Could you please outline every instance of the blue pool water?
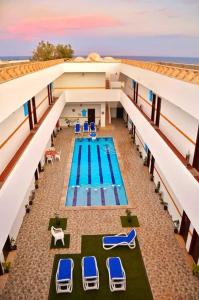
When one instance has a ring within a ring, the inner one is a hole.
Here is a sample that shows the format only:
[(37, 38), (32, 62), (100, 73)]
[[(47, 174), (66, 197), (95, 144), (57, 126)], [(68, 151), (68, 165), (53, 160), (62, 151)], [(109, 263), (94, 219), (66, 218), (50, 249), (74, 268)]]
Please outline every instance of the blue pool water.
[(90, 138), (76, 138), (74, 148), (69, 182), (66, 201), (66, 206), (102, 206), (123, 205), (127, 205), (127, 198), (118, 162), (113, 140), (110, 136), (105, 138), (98, 138), (94, 141)]

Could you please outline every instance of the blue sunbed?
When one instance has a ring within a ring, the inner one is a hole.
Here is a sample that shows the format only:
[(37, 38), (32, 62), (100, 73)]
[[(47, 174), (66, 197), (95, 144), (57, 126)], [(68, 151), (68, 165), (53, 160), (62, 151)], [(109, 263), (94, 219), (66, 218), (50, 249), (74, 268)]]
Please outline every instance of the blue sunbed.
[(98, 270), (96, 258), (93, 256), (82, 257), (82, 278), (83, 286), (84, 290), (88, 290), (99, 289), (99, 272)]
[(118, 257), (109, 257), (106, 261), (106, 263), (109, 275), (109, 283), (110, 289), (112, 292), (115, 291), (122, 291), (126, 290), (126, 277), (124, 269), (122, 265), (121, 259)]
[(57, 270), (56, 275), (56, 289), (57, 293), (63, 293), (72, 292), (73, 284), (73, 271), (74, 263), (72, 259), (70, 258), (66, 258), (68, 259), (60, 259), (59, 261)]
[(120, 234), (112, 236), (107, 236), (103, 237), (103, 247), (106, 251), (107, 250), (111, 249), (117, 246), (127, 246), (131, 249), (134, 249), (136, 246), (135, 237), (136, 239), (136, 231), (134, 228), (127, 234)]
[(74, 130), (75, 134), (77, 134), (81, 133), (81, 130), (80, 123), (76, 123), (75, 126)]
[(96, 132), (96, 127), (94, 122), (91, 122), (90, 125), (90, 132)]
[(88, 122), (84, 122), (83, 127), (83, 131), (84, 133), (88, 133), (89, 131), (89, 127)]

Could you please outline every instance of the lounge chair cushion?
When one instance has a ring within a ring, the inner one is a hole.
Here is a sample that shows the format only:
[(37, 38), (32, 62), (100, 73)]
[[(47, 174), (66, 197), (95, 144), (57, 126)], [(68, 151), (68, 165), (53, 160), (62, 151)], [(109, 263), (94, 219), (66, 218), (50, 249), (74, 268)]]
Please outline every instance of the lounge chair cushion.
[(126, 237), (122, 236), (108, 236), (103, 238), (103, 243), (107, 245), (108, 244), (112, 245), (114, 244), (118, 244), (124, 242), (126, 242)]
[(88, 123), (86, 121), (83, 126), (84, 131), (88, 131), (89, 130)]
[(85, 257), (84, 260), (84, 276), (85, 278), (90, 277), (96, 277), (97, 275), (96, 267), (95, 262), (95, 261), (94, 257), (90, 256), (92, 257)]
[(103, 237), (103, 243), (107, 245), (109, 244), (111, 245), (123, 243), (127, 243), (127, 244), (131, 243), (131, 241), (135, 239), (136, 235), (136, 233), (135, 229), (132, 229), (128, 235), (127, 236), (123, 235), (117, 236), (107, 236)]
[(72, 265), (72, 261), (69, 259), (61, 259), (59, 263), (59, 269), (57, 275), (57, 281), (63, 281), (69, 279), (67, 280), (71, 279), (71, 273)]
[(122, 268), (121, 263), (118, 257), (111, 257), (113, 258), (109, 258), (109, 266), (111, 279), (115, 279), (113, 278), (119, 279), (123, 279), (124, 277), (124, 276)]

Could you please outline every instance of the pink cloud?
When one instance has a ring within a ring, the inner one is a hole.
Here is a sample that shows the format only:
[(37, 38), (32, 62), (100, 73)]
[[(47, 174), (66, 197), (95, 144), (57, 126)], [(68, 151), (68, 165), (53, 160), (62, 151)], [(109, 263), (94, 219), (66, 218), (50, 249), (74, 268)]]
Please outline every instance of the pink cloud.
[(118, 20), (110, 17), (97, 15), (95, 16), (91, 16), (69, 17), (62, 17), (42, 18), (41, 20), (35, 19), (22, 21), (17, 23), (18, 24), (8, 26), (1, 35), (0, 31), (0, 38), (19, 38), (28, 39), (37, 38), (43, 36), (44, 34), (48, 36), (51, 35), (55, 35), (60, 36), (64, 34), (69, 32), (89, 30), (112, 27), (121, 25), (121, 22)]

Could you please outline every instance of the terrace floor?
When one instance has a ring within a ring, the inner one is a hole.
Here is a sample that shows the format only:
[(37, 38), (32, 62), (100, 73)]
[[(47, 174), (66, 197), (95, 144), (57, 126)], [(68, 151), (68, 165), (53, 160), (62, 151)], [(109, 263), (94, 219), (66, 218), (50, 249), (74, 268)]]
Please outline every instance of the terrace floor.
[[(120, 216), (125, 214), (125, 208), (117, 207), (112, 209), (108, 208), (65, 208), (63, 204), (63, 187), (69, 174), (72, 147), (73, 132), (70, 128), (61, 130), (55, 140), (55, 146), (57, 150), (62, 149), (61, 161), (47, 165), (39, 181), (39, 185), (31, 212), (25, 216), (17, 240), (17, 254), (11, 268), (7, 283), (0, 298), (4, 300), (40, 300), (48, 298), (53, 262), (55, 254), (81, 253), (81, 236), (94, 234), (98, 235), (110, 233), (128, 232), (128, 228), (121, 228)], [(114, 137), (115, 142), (130, 207), (133, 213), (138, 216), (140, 227), (136, 229), (142, 254), (154, 300), (199, 300), (199, 281), (192, 275), (192, 271), (185, 248), (181, 245), (173, 232), (173, 226), (168, 213), (164, 211), (158, 197), (154, 192), (154, 183), (149, 180), (149, 174), (138, 154), (122, 121), (117, 120), (107, 127), (99, 130), (99, 135)], [(49, 218), (54, 217), (54, 213), (59, 213), (60, 217), (68, 218), (66, 233), (71, 234), (70, 249), (50, 249), (51, 234), (48, 228)]]

